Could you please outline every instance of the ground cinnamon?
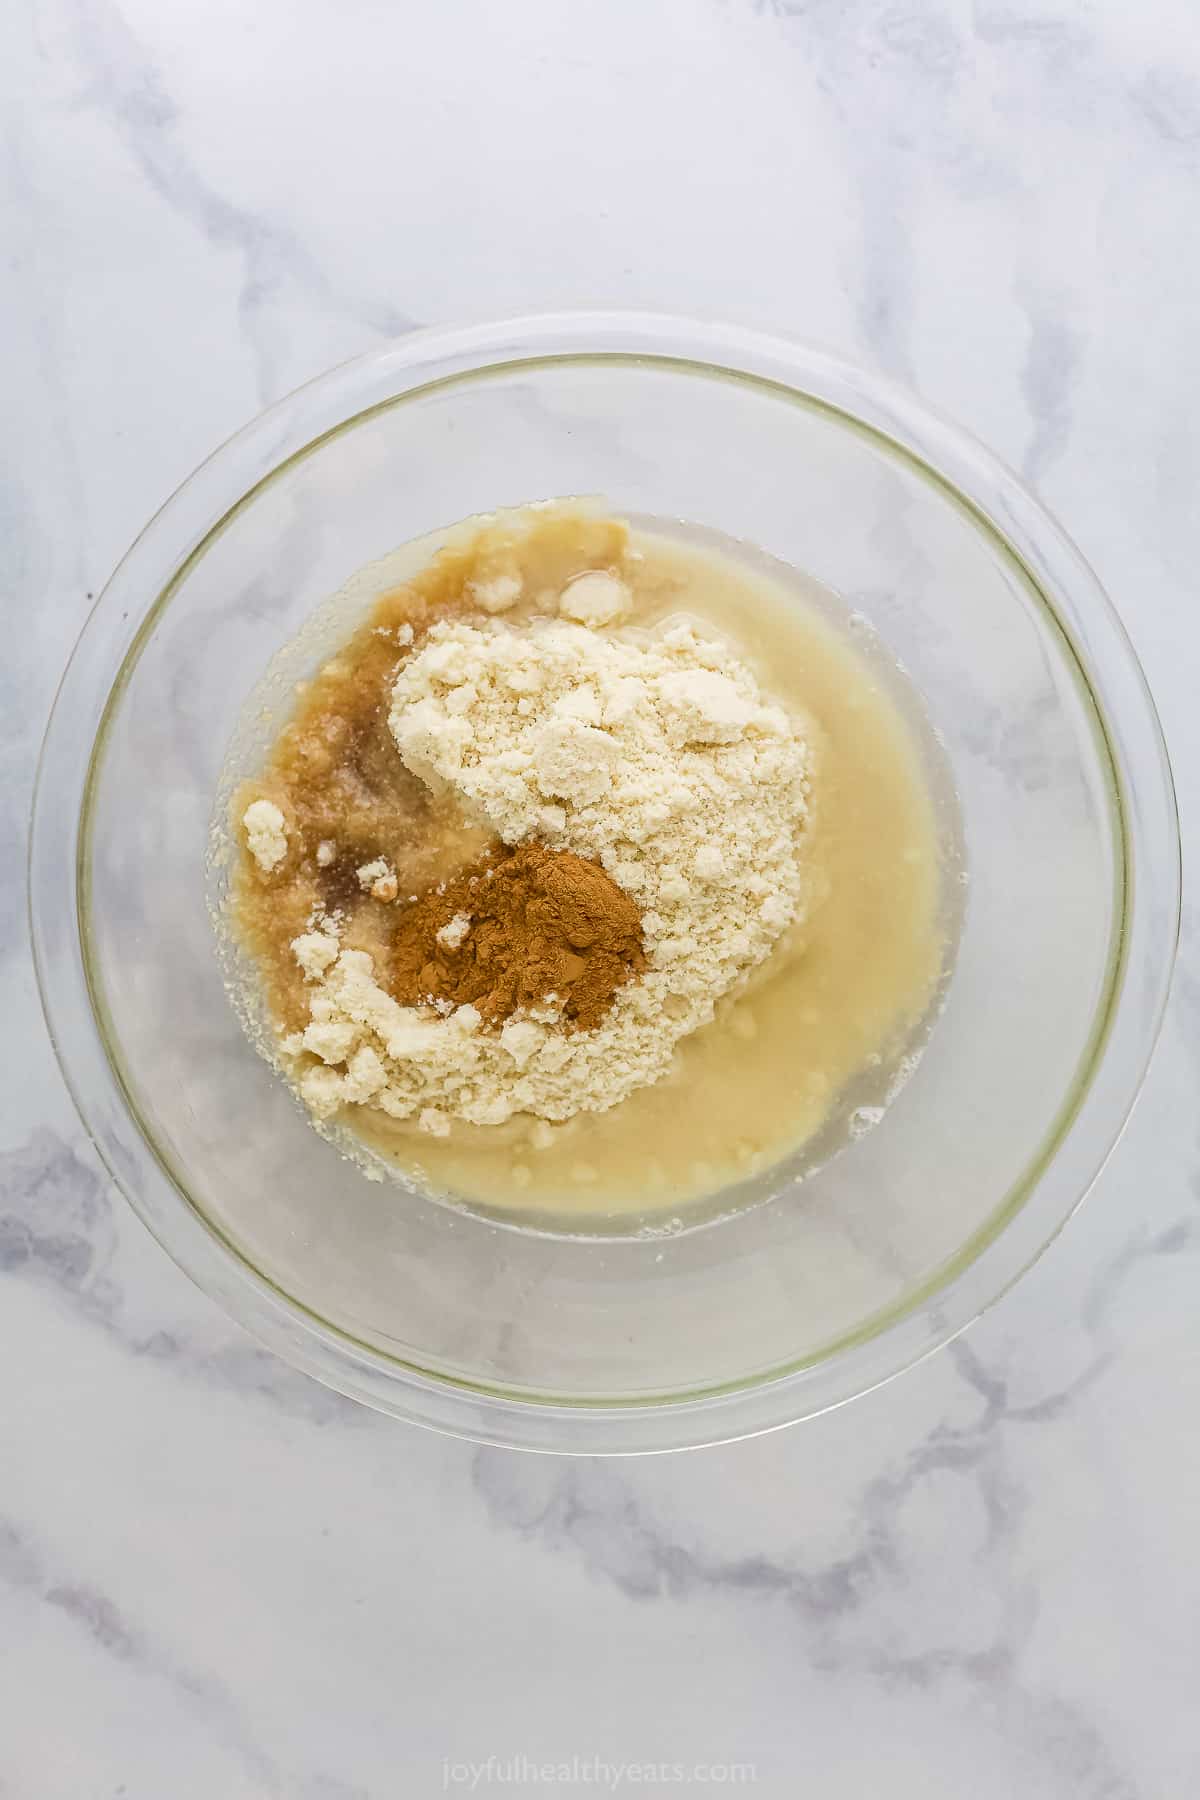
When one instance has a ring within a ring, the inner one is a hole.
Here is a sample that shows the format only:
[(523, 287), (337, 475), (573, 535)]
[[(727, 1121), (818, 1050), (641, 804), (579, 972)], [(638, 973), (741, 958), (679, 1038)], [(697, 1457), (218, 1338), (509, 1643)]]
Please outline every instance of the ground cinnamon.
[(488, 1026), (498, 1025), (518, 1010), (535, 1006), (553, 994), (566, 1021), (577, 1029), (595, 1029), (607, 1013), (617, 988), (646, 967), (639, 911), (598, 863), (533, 842), (491, 853), (455, 878), (403, 908), (392, 947), (390, 988), (402, 1005), (473, 1003)]

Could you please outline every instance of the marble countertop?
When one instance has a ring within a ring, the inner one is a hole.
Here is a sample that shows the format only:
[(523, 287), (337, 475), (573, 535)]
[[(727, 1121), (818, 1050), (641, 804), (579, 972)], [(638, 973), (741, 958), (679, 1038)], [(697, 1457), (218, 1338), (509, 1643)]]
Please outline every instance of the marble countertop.
[(0, 903), (6, 1058), (0, 1143), (0, 1789), (3, 1800), (384, 1800), (452, 1791), (610, 1791), (623, 1764), (669, 1765), (616, 1791), (733, 1784), (728, 1764), (761, 1796), (1172, 1800), (1200, 1788), (1200, 1433), (1200, 1144), (1200, 961), (1193, 918), (1160, 1051), (1130, 1130), (1082, 1212), (1015, 1292), (953, 1347), (879, 1393), (807, 1426), (717, 1451), (618, 1463), (530, 1458), (441, 1439), (344, 1403), (258, 1349), (170, 1264), (99, 1172), (61, 1083), (39, 1013), (23, 923), (23, 837), (35, 756), (56, 680), (93, 596), (142, 522), (206, 453), (264, 404), (328, 365), (421, 322), (585, 303), (707, 312), (825, 342), (902, 378), (1022, 469), (1093, 561), (1129, 626), (1164, 715), (1187, 828), (1200, 794), (1196, 572), (1200, 504), (1200, 36), (1189, 0), (444, 0), (422, 7), (379, 0), (25, 0), (0, 18), (4, 430), (0, 434), (0, 587), (10, 611), (1, 666)]

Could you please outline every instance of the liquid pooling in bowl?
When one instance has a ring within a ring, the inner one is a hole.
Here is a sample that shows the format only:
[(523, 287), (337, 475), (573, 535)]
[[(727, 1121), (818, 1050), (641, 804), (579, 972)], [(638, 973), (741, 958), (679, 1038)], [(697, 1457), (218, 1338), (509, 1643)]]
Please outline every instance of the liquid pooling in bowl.
[[(584, 1111), (552, 1126), (528, 1112), (488, 1126), (456, 1120), (436, 1138), (414, 1118), (398, 1120), (374, 1107), (356, 1107), (332, 1123), (336, 1135), (375, 1172), (397, 1173), (431, 1193), (534, 1229), (589, 1234), (674, 1231), (758, 1200), (823, 1162), (876, 1121), (913, 1066), (944, 997), (960, 925), (965, 883), (960, 819), (945, 757), (915, 689), (864, 619), (819, 585), (749, 547), (676, 522), (637, 517), (628, 546), (635, 609), (618, 632), (651, 640), (678, 623), (723, 643), (752, 670), (763, 694), (800, 722), (814, 756), (803, 913), (749, 977), (720, 999), (713, 1021), (680, 1040), (667, 1075), (603, 1111)], [(429, 560), (440, 540), (408, 546), (357, 578), (272, 665), (267, 685), (277, 698), (350, 634), (369, 610), (395, 630), (396, 585)], [(251, 732), (235, 748), (224, 792), (253, 768), (245, 748)], [(259, 1042), (276, 1047), (259, 1008)]]

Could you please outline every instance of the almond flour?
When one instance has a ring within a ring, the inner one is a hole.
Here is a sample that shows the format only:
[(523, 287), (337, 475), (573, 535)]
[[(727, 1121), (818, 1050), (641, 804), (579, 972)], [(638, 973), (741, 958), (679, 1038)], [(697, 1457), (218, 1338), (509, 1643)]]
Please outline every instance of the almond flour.
[(247, 847), (261, 870), (271, 873), (287, 858), (288, 844), (284, 815), (276, 805), (266, 799), (259, 799), (250, 804), (244, 812), (242, 822), (246, 835)]
[(459, 1005), (448, 1015), (400, 1003), (379, 983), (370, 953), (340, 946), (334, 926), (296, 938), (292, 951), (310, 987), (310, 1024), (286, 1041), (303, 1098), (319, 1118), (349, 1105), (368, 1105), (441, 1136), (452, 1119), (495, 1125), (520, 1112), (555, 1121), (607, 1109), (668, 1072), (678, 1041), (712, 1019), (716, 1002), (760, 964), (803, 910), (805, 830), (809, 807), (810, 751), (797, 726), (782, 709), (765, 701), (751, 672), (723, 645), (680, 625), (656, 635), (609, 635), (603, 622), (623, 616), (622, 585), (599, 574), (581, 595), (578, 580), (563, 590), (559, 618), (435, 623), (394, 680), (389, 724), (404, 765), (435, 792), (449, 792), (471, 817), (510, 846), (531, 842), (592, 859), (636, 901), (642, 923), (646, 969), (615, 992), (609, 1012), (595, 1029), (568, 1031), (553, 995), (490, 1033), (475, 1005)]

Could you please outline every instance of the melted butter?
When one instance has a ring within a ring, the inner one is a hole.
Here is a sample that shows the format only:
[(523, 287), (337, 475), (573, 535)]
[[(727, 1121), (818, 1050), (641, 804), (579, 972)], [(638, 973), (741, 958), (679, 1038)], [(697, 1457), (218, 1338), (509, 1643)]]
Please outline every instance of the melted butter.
[(723, 636), (754, 669), (765, 692), (803, 720), (818, 753), (809, 866), (810, 904), (806, 922), (790, 931), (742, 990), (720, 1003), (716, 1020), (681, 1043), (670, 1077), (602, 1114), (584, 1114), (551, 1130), (526, 1117), (486, 1129), (457, 1122), (441, 1140), (369, 1113), (353, 1121), (363, 1141), (433, 1189), (542, 1226), (576, 1231), (664, 1218), (715, 1194), (753, 1196), (845, 1142), (864, 1099), (880, 1105), (895, 1085), (927, 1024), (951, 953), (946, 893), (953, 857), (950, 789), (934, 799), (934, 741), (905, 680), (832, 597), (769, 577), (740, 559), (648, 532), (637, 532), (624, 570), (635, 591), (634, 632), (685, 615), (707, 635)]

